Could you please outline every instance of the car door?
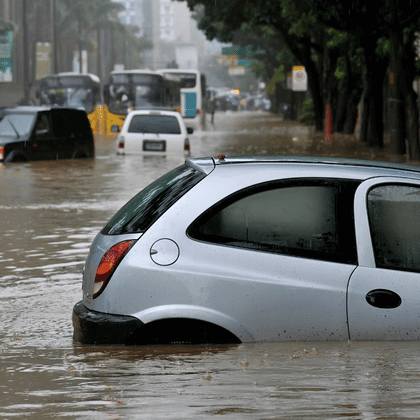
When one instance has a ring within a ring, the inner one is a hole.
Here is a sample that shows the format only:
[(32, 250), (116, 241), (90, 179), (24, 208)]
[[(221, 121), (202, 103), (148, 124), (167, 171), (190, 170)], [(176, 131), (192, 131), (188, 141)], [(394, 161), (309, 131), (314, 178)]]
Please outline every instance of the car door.
[(359, 265), (351, 277), (348, 290), (348, 317), (350, 340), (381, 340), (420, 339), (420, 182), (408, 180), (404, 178), (376, 178), (365, 182), (358, 188), (355, 198), (355, 219)]
[(73, 116), (75, 110), (67, 109), (62, 109), (58, 108), (51, 111), (52, 120), (53, 122), (54, 140), (55, 140), (54, 144), (55, 154), (54, 158), (59, 159), (70, 159), (75, 151), (75, 136), (76, 122)]
[(31, 139), (32, 148), (31, 153), (32, 157), (31, 158), (35, 160), (54, 159), (57, 157), (57, 144), (52, 127), (51, 115), (46, 112), (42, 112), (38, 114)]
[[(190, 240), (179, 244), (181, 256), (171, 269), (184, 271), (181, 275), (196, 303), (198, 295), (202, 306), (224, 314), (244, 327), (256, 341), (313, 340), (348, 340), (346, 312), (346, 292), (349, 279), (356, 266), (355, 245), (352, 211), (352, 205), (355, 186), (350, 182), (313, 179), (308, 181), (300, 179), (289, 182), (268, 183), (252, 187), (227, 198), (206, 212), (192, 224), (187, 233)], [(188, 255), (185, 268), (183, 255)], [(193, 291), (195, 284), (199, 289)]]

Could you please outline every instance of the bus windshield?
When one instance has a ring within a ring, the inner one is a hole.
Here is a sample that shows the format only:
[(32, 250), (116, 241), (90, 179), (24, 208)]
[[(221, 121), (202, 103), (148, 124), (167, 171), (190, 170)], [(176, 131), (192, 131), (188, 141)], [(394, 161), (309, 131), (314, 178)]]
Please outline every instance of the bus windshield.
[(111, 77), (111, 82), (109, 86), (109, 91), (108, 105), (110, 112), (117, 114), (122, 114), (126, 115), (131, 109), (148, 108), (158, 107), (162, 106), (163, 100), (162, 78), (160, 75), (144, 74), (113, 74)]
[(181, 88), (192, 88), (196, 87), (196, 81), (197, 77), (195, 73), (191, 73), (172, 72), (174, 73), (169, 73), (169, 74), (177, 76), (181, 79)]
[(70, 87), (68, 88), (43, 90), (41, 93), (41, 104), (46, 105), (52, 105), (67, 106), (77, 108), (81, 108), (85, 110), (88, 115), (93, 112), (95, 103), (93, 97), (94, 97), (92, 89), (86, 88), (78, 88)]
[(95, 82), (88, 77), (80, 76), (51, 76), (42, 80), (40, 84), (40, 101), (41, 105), (51, 105), (66, 106), (84, 109), (87, 114), (93, 113), (96, 103), (100, 102), (99, 97), (100, 93), (99, 82)]

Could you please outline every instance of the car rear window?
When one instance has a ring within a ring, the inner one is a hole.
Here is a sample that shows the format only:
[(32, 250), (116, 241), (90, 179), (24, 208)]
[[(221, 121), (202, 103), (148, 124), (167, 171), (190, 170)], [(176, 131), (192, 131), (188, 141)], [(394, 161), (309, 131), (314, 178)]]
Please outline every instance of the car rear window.
[(8, 136), (19, 137), (28, 134), (32, 128), (36, 115), (35, 113), (28, 114), (18, 113), (15, 114), (12, 113), (3, 115), (0, 121), (0, 136)]
[(181, 129), (177, 118), (173, 116), (163, 115), (136, 115), (132, 117), (128, 130), (129, 133), (151, 133), (174, 134), (181, 134)]
[(179, 167), (174, 169), (151, 184), (135, 196), (115, 214), (100, 233), (107, 235), (113, 235), (133, 233), (141, 233), (145, 231), (169, 208), (201, 180), (207, 175), (184, 164)]

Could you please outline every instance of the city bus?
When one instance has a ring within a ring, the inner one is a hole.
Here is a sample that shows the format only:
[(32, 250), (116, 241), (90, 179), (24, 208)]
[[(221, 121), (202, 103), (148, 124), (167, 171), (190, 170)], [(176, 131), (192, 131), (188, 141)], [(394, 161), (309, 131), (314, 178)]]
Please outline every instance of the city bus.
[(162, 109), (173, 110), (181, 112), (181, 84), (180, 79), (176, 76), (167, 75), (160, 72), (148, 70), (121, 70), (111, 72), (108, 84), (104, 88), (104, 97), (107, 108), (107, 128), (108, 132), (116, 132), (120, 131), (127, 114), (130, 110), (139, 109)]
[(159, 72), (180, 77), (181, 81), (181, 112), (187, 127), (192, 127), (196, 129), (205, 127), (206, 109), (206, 79), (204, 74), (196, 70), (180, 69), (160, 69)]
[(84, 109), (87, 114), (94, 134), (104, 134), (106, 126), (105, 121), (105, 112), (101, 95), (101, 87), (100, 78), (93, 74), (68, 72), (66, 73), (60, 73), (43, 78), (39, 83), (37, 95), (40, 101), (40, 105), (52, 105), (65, 106)]

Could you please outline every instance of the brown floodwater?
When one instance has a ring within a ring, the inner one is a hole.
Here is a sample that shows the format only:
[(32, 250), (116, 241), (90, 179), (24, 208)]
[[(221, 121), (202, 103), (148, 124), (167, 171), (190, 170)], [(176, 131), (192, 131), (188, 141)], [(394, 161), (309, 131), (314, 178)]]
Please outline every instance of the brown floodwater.
[[(28, 418), (35, 419), (203, 419), (213, 418), (234, 419), (420, 419), (420, 346), (418, 342), (347, 342), (267, 343), (201, 346), (90, 346), (72, 342), (71, 307), (81, 298), (81, 272), (91, 241), (111, 215), (141, 188), (182, 162), (183, 158), (147, 158), (115, 155), (113, 139), (97, 139), (97, 158), (86, 160), (33, 162), (0, 166), (0, 419)], [(331, 144), (325, 144), (322, 134), (313, 133), (310, 128), (284, 122), (277, 116), (266, 113), (216, 113), (215, 124), (193, 134), (191, 139), (192, 156), (262, 154), (293, 154), (342, 156), (406, 162), (408, 158), (389, 155), (388, 148), (377, 150), (363, 147), (351, 136), (336, 136)]]

